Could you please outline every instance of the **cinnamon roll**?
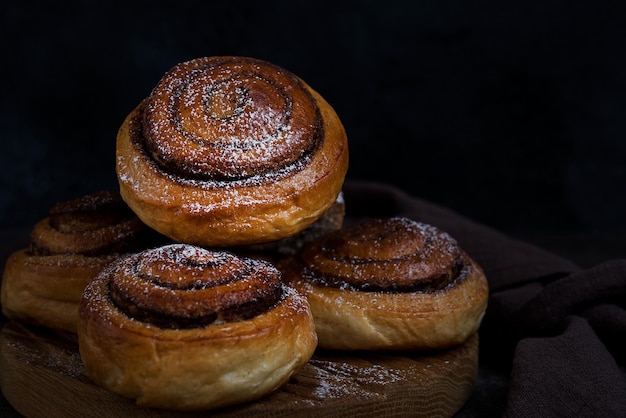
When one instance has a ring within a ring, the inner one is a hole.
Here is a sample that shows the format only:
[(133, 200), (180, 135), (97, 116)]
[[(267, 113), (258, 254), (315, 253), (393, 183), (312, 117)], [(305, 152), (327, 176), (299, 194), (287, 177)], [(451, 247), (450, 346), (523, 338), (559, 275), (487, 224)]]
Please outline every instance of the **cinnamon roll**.
[(294, 235), (308, 227), (329, 209), (341, 191), (348, 164), (348, 150), (346, 133), (335, 111), (321, 96), (297, 76), (268, 62), (245, 57), (207, 57), (180, 63), (167, 72), (147, 98), (129, 114), (119, 130), (117, 141), (117, 171), (122, 197), (143, 221), (154, 229), (179, 242), (215, 247), (228, 247), (274, 241)]
[(137, 405), (178, 410), (197, 410), (218, 408), (260, 398), (284, 384), (312, 355), (317, 342), (313, 321), (306, 298), (282, 282), (280, 272), (269, 262), (236, 256), (229, 252), (209, 250), (186, 244), (172, 244), (133, 255), (112, 264), (87, 286), (81, 300), (78, 336), (80, 354), (88, 375), (98, 384), (116, 393), (135, 400)]
[(15, 252), (7, 260), (3, 274), (1, 296), (3, 313), (9, 318), (64, 331), (75, 332), (78, 318), (78, 304), (85, 286), (109, 263), (127, 253), (141, 250), (154, 242), (162, 243), (159, 236), (142, 223), (123, 201), (118, 192), (102, 191), (53, 206), (49, 211), (49, 216), (38, 222), (33, 228), (29, 247)]
[(485, 311), (488, 297), (488, 285), (482, 270), (459, 246), (451, 236), (435, 227), (404, 218), (394, 218), (369, 220), (323, 237), (305, 246), (298, 255), (283, 264), (284, 279), (308, 298), (315, 321), (320, 347), (345, 350), (404, 349), (436, 349), (454, 346), (464, 342), (478, 329)]

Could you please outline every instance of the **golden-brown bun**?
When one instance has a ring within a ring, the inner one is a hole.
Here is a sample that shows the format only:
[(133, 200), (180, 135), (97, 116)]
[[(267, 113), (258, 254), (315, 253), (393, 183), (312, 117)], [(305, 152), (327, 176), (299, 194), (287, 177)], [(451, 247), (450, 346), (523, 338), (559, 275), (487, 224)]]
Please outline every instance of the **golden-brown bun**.
[(463, 342), (478, 330), (486, 308), (488, 293), (487, 281), (481, 269), (458, 245), (450, 236), (434, 227), (403, 218), (390, 218), (367, 221), (326, 236), (309, 244), (295, 257), (286, 262), (283, 268), (286, 281), (307, 296), (314, 317), (320, 347), (333, 349), (356, 350), (393, 349), (435, 349), (453, 346)]
[(146, 224), (176, 241), (205, 246), (231, 247), (278, 240), (294, 235), (312, 224), (328, 210), (340, 193), (348, 166), (348, 150), (346, 133), (335, 111), (321, 96), (295, 75), (267, 62), (244, 57), (211, 57), (197, 59), (179, 64), (166, 73), (147, 99), (129, 114), (119, 130), (117, 141), (117, 173), (123, 198)]
[(7, 260), (3, 275), (1, 296), (3, 312), (8, 318), (64, 331), (76, 332), (78, 316), (78, 304), (85, 286), (106, 266), (122, 254), (145, 248), (152, 240), (154, 235), (125, 204), (117, 192), (103, 191), (58, 204), (51, 208), (48, 216), (34, 226), (29, 247), (15, 252)]
[(345, 201), (343, 197), (343, 193), (340, 193), (333, 205), (315, 222), (304, 230), (292, 236), (276, 241), (240, 247), (234, 249), (237, 253), (256, 258), (261, 258), (276, 263), (285, 258), (295, 255), (305, 244), (325, 235), (338, 230), (342, 228), (345, 215)]
[(317, 341), (313, 321), (306, 298), (282, 283), (279, 270), (265, 261), (239, 257), (227, 252), (212, 251), (185, 244), (173, 244), (140, 253), (114, 263), (86, 287), (81, 303), (78, 335), (80, 355), (88, 373), (96, 383), (123, 396), (135, 399), (138, 405), (168, 409), (185, 410), (211, 409), (258, 399), (281, 386), (309, 360), (315, 349)]

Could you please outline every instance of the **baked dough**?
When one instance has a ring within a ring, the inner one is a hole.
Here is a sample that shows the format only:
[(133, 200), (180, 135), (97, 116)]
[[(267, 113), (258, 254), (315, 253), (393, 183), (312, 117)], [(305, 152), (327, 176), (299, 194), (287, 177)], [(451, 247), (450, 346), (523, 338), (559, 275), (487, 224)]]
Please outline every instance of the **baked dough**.
[(38, 222), (32, 229), (30, 247), (16, 251), (7, 258), (2, 280), (1, 300), (3, 313), (11, 319), (64, 331), (76, 332), (78, 316), (78, 304), (85, 286), (108, 264), (127, 253), (144, 249), (149, 245), (163, 242), (163, 238), (149, 229), (126, 205), (116, 191), (101, 191), (53, 206), (49, 211), (49, 216)]
[(237, 253), (247, 256), (264, 259), (273, 263), (277, 263), (284, 258), (292, 256), (299, 252), (305, 244), (329, 233), (334, 232), (342, 228), (345, 216), (345, 201), (342, 193), (340, 193), (333, 205), (315, 222), (304, 230), (292, 236), (280, 240), (234, 248)]
[(345, 130), (333, 108), (314, 90), (293, 74), (265, 61), (242, 57), (207, 57), (180, 63), (167, 72), (149, 96), (130, 113), (120, 128), (117, 139), (117, 173), (123, 198), (146, 224), (176, 241), (210, 247), (232, 247), (279, 240), (292, 236), (308, 227), (329, 209), (340, 193), (348, 166), (348, 148)]
[(323, 237), (305, 246), (301, 252), (281, 265), (285, 280), (308, 298), (315, 321), (320, 347), (329, 349), (360, 350), (441, 349), (461, 344), (478, 330), (487, 305), (488, 285), (482, 270), (458, 245), (450, 235), (434, 227), (405, 218), (389, 218), (369, 220)]
[(282, 283), (279, 271), (272, 265), (264, 261), (240, 257), (228, 252), (212, 251), (185, 244), (173, 244), (140, 253), (114, 263), (86, 287), (80, 306), (80, 321), (78, 335), (80, 354), (88, 375), (98, 384), (125, 397), (136, 399), (137, 405), (176, 410), (197, 410), (218, 408), (257, 399), (280, 387), (310, 359), (316, 347), (317, 339), (311, 314), (306, 298)]

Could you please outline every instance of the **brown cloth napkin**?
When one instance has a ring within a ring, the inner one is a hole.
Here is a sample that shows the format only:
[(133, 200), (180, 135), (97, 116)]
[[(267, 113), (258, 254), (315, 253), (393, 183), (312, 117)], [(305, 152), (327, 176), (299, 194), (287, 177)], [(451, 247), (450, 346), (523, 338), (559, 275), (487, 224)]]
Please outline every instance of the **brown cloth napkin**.
[(626, 417), (626, 260), (610, 261), (586, 270), (563, 258), (528, 244), (510, 238), (492, 229), (465, 218), (451, 211), (407, 194), (393, 187), (383, 184), (349, 181), (344, 188), (347, 218), (351, 222), (372, 217), (404, 216), (436, 226), (452, 235), (467, 252), (483, 267), (490, 286), (489, 306), (480, 331), (480, 364), (495, 368), (509, 376), (508, 392), (501, 413), (508, 417)]

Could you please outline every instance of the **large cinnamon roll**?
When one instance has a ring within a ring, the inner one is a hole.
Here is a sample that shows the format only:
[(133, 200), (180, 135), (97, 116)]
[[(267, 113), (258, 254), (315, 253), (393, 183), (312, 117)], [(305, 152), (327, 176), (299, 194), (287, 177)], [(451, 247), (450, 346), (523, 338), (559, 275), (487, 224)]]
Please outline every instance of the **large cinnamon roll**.
[(3, 313), (9, 318), (64, 331), (76, 332), (78, 316), (78, 304), (85, 286), (109, 263), (127, 253), (141, 250), (152, 244), (162, 243), (161, 237), (149, 229), (128, 207), (117, 192), (102, 191), (53, 206), (49, 211), (49, 216), (38, 222), (32, 229), (30, 246), (15, 252), (7, 260), (3, 274), (1, 297)]
[(133, 255), (114, 263), (86, 287), (80, 306), (80, 321), (78, 333), (80, 355), (88, 373), (96, 383), (116, 393), (136, 400), (138, 405), (168, 409), (187, 410), (211, 409), (253, 400), (261, 397), (281, 386), (308, 361), (316, 347), (317, 339), (308, 303), (304, 297), (282, 283), (280, 272), (268, 262), (241, 257), (228, 252), (213, 251), (186, 244), (172, 244)]
[(348, 149), (345, 131), (335, 111), (321, 96), (298, 77), (268, 62), (245, 57), (208, 57), (180, 63), (166, 73), (148, 97), (130, 113), (119, 130), (117, 141), (117, 170), (122, 197), (147, 225), (177, 241), (205, 246), (238, 246), (278, 240), (294, 235), (309, 226), (327, 211), (340, 193), (348, 164)]
[(286, 281), (307, 296), (315, 321), (320, 347), (345, 350), (402, 349), (437, 349), (461, 344), (477, 331), (486, 308), (488, 293), (487, 281), (480, 267), (464, 252), (450, 235), (434, 227), (405, 218), (390, 218), (369, 220), (323, 237), (305, 246), (302, 251), (283, 265)]

